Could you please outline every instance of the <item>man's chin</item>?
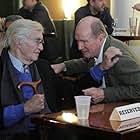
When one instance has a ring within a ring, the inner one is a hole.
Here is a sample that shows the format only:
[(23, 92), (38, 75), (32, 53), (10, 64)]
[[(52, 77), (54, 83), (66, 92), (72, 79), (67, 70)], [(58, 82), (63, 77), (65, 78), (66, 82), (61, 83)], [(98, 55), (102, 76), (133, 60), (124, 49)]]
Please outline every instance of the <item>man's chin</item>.
[(101, 12), (105, 10), (105, 6), (104, 8), (101, 8), (100, 10)]
[(90, 58), (91, 56), (88, 54), (82, 54), (82, 56), (86, 58)]
[(38, 56), (34, 57), (33, 56), (32, 61), (37, 61), (38, 60)]

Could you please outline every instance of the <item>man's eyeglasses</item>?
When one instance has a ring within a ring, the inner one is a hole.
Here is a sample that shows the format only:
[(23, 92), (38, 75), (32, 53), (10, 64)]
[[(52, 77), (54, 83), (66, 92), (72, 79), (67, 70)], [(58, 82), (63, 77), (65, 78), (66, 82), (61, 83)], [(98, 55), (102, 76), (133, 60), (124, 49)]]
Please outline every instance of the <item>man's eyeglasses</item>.
[(44, 40), (42, 39), (37, 39), (27, 38), (30, 39), (36, 43), (37, 45), (44, 44)]
[(36, 41), (36, 44), (40, 45), (38, 44), (44, 44), (44, 40), (42, 39), (34, 39), (35, 43)]

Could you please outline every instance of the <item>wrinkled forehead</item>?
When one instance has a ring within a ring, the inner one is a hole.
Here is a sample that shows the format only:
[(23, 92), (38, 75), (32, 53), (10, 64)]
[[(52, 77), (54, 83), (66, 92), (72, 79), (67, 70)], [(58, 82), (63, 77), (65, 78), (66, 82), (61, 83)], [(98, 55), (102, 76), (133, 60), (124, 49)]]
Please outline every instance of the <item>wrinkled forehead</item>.
[(43, 39), (43, 32), (42, 31), (34, 30), (32, 31), (31, 31), (29, 36), (32, 37)]
[(82, 18), (79, 22), (76, 27), (76, 32), (85, 33), (83, 32), (87, 33), (85, 32), (90, 32), (91, 30), (91, 25), (93, 22), (93, 17), (89, 16), (88, 17)]
[(82, 26), (78, 26), (76, 29), (75, 34), (75, 38), (78, 39), (85, 39), (90, 37), (91, 35), (91, 28), (89, 27)]

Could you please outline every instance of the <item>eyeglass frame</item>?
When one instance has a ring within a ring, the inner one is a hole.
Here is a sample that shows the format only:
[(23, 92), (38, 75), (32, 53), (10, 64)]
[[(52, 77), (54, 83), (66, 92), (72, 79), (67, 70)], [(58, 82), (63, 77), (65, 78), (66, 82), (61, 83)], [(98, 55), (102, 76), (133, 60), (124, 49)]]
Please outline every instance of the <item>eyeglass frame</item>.
[(38, 39), (40, 38), (36, 39), (30, 38), (29, 37), (26, 39), (29, 39), (33, 41), (38, 45), (40, 44), (44, 44), (44, 39)]

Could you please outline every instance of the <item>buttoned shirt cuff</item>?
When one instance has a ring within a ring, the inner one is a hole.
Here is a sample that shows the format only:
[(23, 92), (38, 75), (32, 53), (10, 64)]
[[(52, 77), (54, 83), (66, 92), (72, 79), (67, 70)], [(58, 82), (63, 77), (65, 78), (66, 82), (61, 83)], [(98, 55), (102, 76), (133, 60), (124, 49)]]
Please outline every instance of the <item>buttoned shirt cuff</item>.
[(103, 77), (106, 72), (106, 71), (100, 69), (100, 65), (99, 67), (100, 64), (99, 64), (95, 66), (90, 68), (90, 74), (93, 79), (98, 82), (102, 81)]

